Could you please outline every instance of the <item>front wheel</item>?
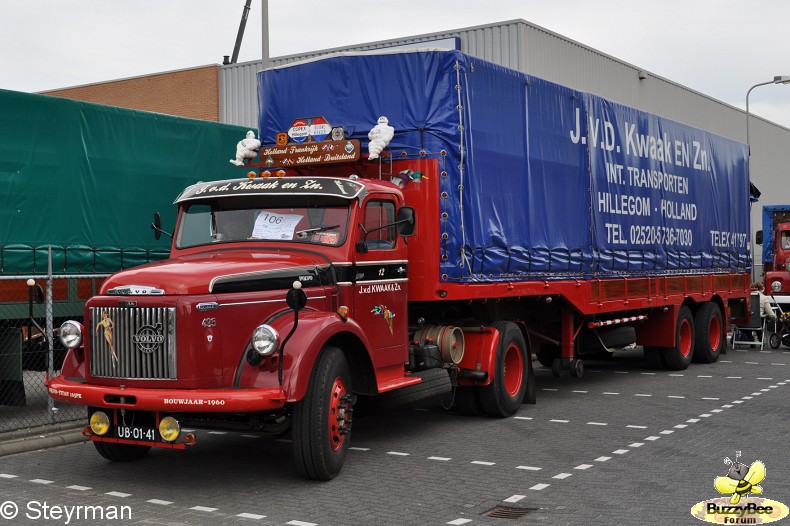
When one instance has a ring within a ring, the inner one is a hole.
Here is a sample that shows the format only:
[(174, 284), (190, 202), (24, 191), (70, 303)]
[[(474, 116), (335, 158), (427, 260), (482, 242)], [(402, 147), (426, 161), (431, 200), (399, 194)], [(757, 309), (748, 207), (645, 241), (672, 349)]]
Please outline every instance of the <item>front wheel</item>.
[(491, 325), (498, 331), (500, 336), (495, 359), (496, 366), (491, 383), (479, 390), (481, 404), (488, 415), (496, 417), (507, 417), (513, 415), (520, 407), (527, 389), (528, 375), (528, 355), (524, 338), (518, 326), (511, 322), (496, 322)]
[(345, 356), (339, 348), (327, 347), (321, 354), (314, 367), (305, 397), (294, 405), (292, 426), (293, 434), (293, 450), (297, 468), (305, 477), (315, 480), (332, 480), (340, 471), (344, 463), (350, 439), (352, 397), (350, 369)]
[(119, 443), (94, 441), (93, 444), (95, 448), (101, 456), (108, 460), (116, 462), (128, 462), (140, 459), (150, 451), (151, 446), (147, 446)]
[(773, 349), (778, 349), (781, 345), (781, 338), (779, 334), (777, 333), (772, 333), (769, 338), (769, 346)]

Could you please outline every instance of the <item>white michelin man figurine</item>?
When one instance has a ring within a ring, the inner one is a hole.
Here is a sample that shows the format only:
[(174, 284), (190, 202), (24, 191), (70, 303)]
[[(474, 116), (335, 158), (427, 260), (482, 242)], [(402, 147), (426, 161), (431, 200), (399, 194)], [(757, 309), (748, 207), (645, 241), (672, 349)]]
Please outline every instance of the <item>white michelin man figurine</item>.
[(257, 150), (261, 147), (261, 142), (255, 138), (254, 132), (250, 130), (246, 133), (246, 138), (237, 143), (236, 158), (229, 161), (231, 163), (237, 166), (244, 166), (244, 159), (254, 159), (257, 155)]
[(385, 116), (381, 116), (378, 120), (378, 122), (371, 130), (368, 135), (370, 142), (368, 146), (369, 155), (367, 159), (373, 160), (379, 157), (379, 155), (386, 147), (394, 136), (394, 128), (388, 125), (388, 120)]

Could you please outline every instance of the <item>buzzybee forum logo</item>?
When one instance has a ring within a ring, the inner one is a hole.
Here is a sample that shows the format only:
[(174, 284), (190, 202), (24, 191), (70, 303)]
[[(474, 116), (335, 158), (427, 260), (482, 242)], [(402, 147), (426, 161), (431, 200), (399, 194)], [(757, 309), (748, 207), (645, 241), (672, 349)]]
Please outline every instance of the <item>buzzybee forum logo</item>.
[(736, 451), (735, 462), (726, 457), (723, 462), (731, 467), (725, 476), (717, 476), (714, 480), (714, 486), (717, 491), (725, 496), (700, 502), (691, 507), (691, 514), (702, 521), (718, 524), (767, 524), (787, 517), (790, 511), (786, 505), (777, 501), (753, 495), (763, 495), (763, 488), (761, 484), (766, 476), (766, 468), (763, 462), (756, 460), (749, 465), (739, 462), (741, 451)]

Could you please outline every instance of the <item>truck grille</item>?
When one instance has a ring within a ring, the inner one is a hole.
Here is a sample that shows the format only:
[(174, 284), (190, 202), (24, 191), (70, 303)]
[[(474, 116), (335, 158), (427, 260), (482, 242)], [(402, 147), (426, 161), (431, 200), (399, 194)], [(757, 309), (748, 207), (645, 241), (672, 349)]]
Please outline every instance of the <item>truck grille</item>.
[(93, 376), (117, 378), (140, 379), (173, 379), (177, 378), (175, 337), (176, 331), (175, 308), (147, 308), (91, 307), (90, 312), (92, 339), (92, 351), (90, 356), (91, 372)]

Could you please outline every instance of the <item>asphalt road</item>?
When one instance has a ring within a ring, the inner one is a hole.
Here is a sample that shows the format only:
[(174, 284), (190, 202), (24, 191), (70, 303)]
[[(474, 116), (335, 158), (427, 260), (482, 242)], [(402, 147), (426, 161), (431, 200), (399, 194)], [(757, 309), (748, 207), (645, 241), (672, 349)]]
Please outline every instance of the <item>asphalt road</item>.
[[(291, 446), (287, 438), (279, 440), (237, 433), (198, 432), (198, 445), (184, 452), (154, 450), (142, 460), (126, 465), (103, 460), (89, 442), (0, 457), (0, 524), (149, 524), (172, 525), (263, 524), (300, 526), (477, 525), (608, 525), (699, 524), (689, 511), (696, 502), (721, 497), (713, 486), (714, 477), (727, 475), (726, 456), (734, 460), (737, 450), (746, 466), (759, 459), (767, 466), (762, 496), (790, 505), (790, 408), (790, 350), (731, 351), (713, 365), (693, 365), (683, 372), (649, 371), (637, 350), (608, 361), (587, 363), (584, 378), (554, 378), (546, 368), (536, 366), (538, 405), (524, 405), (515, 417), (504, 419), (464, 416), (433, 405), (406, 408), (355, 419), (350, 453), (340, 477), (328, 483), (302, 481), (292, 466)], [(499, 505), (520, 518), (496, 518), (483, 515)], [(100, 507), (105, 520), (92, 520)], [(113, 520), (113, 512), (125, 514)]]

